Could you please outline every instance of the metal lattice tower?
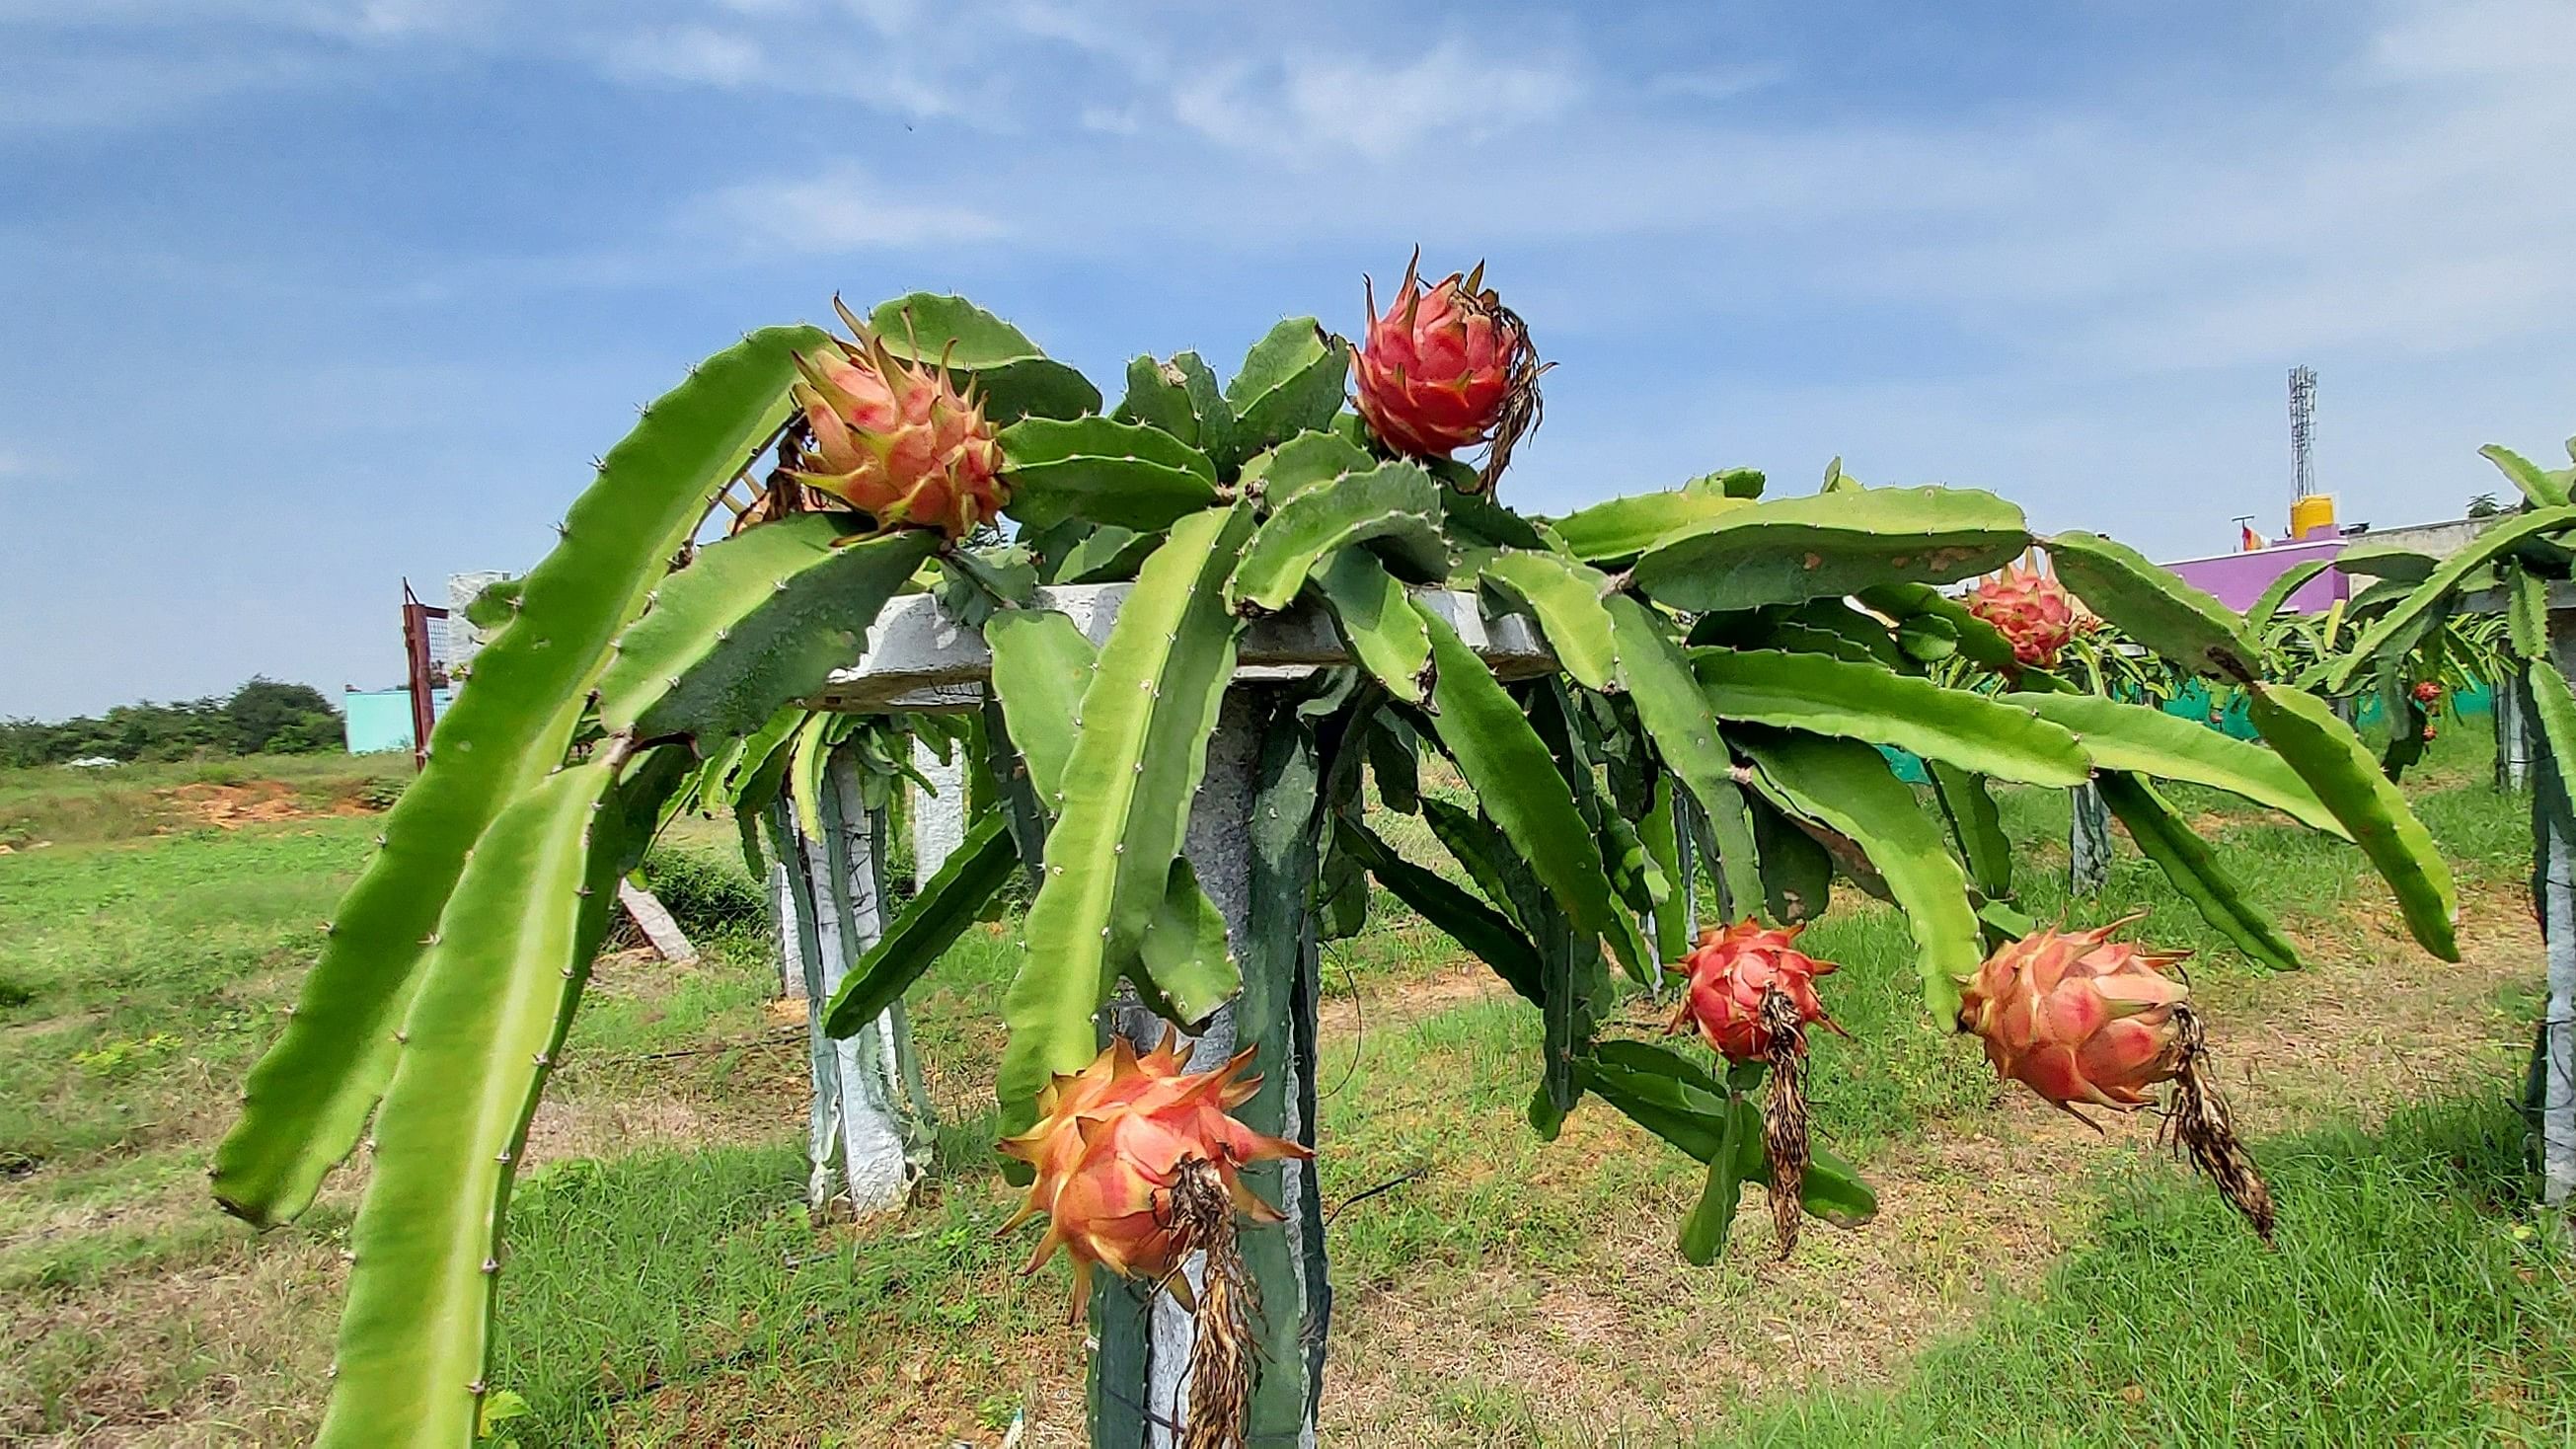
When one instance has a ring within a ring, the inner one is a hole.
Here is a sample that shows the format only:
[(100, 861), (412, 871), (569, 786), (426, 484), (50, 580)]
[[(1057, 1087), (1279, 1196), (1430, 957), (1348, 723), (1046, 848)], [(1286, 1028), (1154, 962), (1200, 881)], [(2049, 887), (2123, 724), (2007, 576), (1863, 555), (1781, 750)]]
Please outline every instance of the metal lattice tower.
[(2304, 498), (2316, 493), (2313, 452), (2316, 373), (2302, 364), (2289, 372), (2289, 399), (2290, 429), (2294, 474), (2294, 498)]

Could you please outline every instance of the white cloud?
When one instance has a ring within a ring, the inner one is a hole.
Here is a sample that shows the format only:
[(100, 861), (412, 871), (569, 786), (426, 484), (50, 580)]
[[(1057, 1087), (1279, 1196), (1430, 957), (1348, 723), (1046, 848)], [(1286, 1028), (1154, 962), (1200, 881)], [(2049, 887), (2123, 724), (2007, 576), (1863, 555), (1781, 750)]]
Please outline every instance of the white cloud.
[(996, 240), (1008, 230), (989, 213), (967, 207), (907, 201), (857, 168), (842, 166), (811, 176), (750, 183), (724, 189), (698, 208), (705, 224), (739, 240), (750, 251), (818, 254)]
[(638, 30), (631, 23), (575, 41), (611, 76), (620, 80), (835, 97), (916, 120), (954, 117), (983, 124), (993, 82), (966, 62), (977, 42), (929, 31), (915, 22), (915, 7), (904, 0), (847, 0), (818, 7), (813, 0), (721, 0), (722, 8), (743, 18), (724, 24), (715, 16)]
[(1787, 79), (1787, 71), (1778, 65), (1717, 66), (1655, 74), (1645, 82), (1643, 89), (1647, 94), (1707, 101), (1723, 101), (1773, 87)]
[(1583, 83), (1570, 68), (1501, 61), (1472, 54), (1459, 42), (1445, 41), (1409, 64), (1390, 66), (1340, 55), (1302, 55), (1265, 68), (1239, 64), (1213, 69), (1178, 85), (1173, 96), (1174, 113), (1183, 123), (1224, 144), (1296, 160), (1323, 160), (1322, 151), (1350, 151), (1383, 163), (1421, 148), (1462, 148), (1558, 115), (1583, 93)]
[(616, 41), (608, 51), (609, 63), (614, 73), (633, 78), (650, 78), (731, 87), (755, 83), (769, 69), (761, 48), (752, 40), (698, 25), (685, 25), (641, 32)]
[(2563, 82), (2576, 58), (2576, 7), (2561, 0), (2449, 0), (2402, 9), (2380, 33), (2369, 51), (2370, 66), (2386, 76), (2403, 79), (2522, 74), (2556, 77)]

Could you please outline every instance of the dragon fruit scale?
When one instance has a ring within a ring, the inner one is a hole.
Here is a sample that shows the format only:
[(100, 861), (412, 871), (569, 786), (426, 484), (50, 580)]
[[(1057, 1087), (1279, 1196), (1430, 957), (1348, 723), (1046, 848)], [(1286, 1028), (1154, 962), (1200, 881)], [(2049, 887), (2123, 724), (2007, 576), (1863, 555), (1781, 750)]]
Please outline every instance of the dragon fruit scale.
[(1251, 1097), (1260, 1079), (1241, 1076), (1254, 1054), (1249, 1050), (1210, 1072), (1184, 1073), (1174, 1036), (1141, 1058), (1125, 1040), (1116, 1041), (1079, 1074), (1057, 1076), (1039, 1095), (1040, 1120), (1030, 1132), (1002, 1141), (1001, 1150), (1036, 1169), (1029, 1196), (1003, 1232), (1042, 1214), (1050, 1223), (1026, 1270), (1033, 1273), (1062, 1247), (1074, 1269), (1073, 1321), (1083, 1318), (1094, 1264), (1123, 1276), (1161, 1279), (1171, 1274), (1184, 1248), (1175, 1231), (1173, 1192), (1186, 1164), (1205, 1164), (1226, 1189), (1236, 1209), (1260, 1222), (1278, 1222), (1282, 1216), (1243, 1185), (1238, 1169), (1250, 1162), (1312, 1155), (1298, 1143), (1253, 1132), (1228, 1113)]
[(1970, 591), (1963, 602), (1970, 612), (1994, 627), (2011, 645), (2017, 662), (2026, 667), (2049, 668), (2079, 631), (2079, 619), (2068, 591), (2054, 578), (2039, 572), (2016, 566), (1986, 580)]
[(1523, 322), (1483, 283), (1483, 264), (1467, 275), (1454, 274), (1427, 287), (1418, 278), (1418, 250), (1386, 312), (1378, 312), (1372, 286), (1366, 290), (1369, 322), (1355, 362), (1356, 406), (1376, 437), (1396, 453), (1445, 460), (1462, 448), (1490, 444), (1478, 484), (1490, 488), (1519, 438), (1538, 423), (1540, 411), (1536, 380), (1543, 370)]
[(798, 483), (838, 497), (871, 516), (881, 528), (935, 528), (956, 539), (996, 515), (1007, 497), (1002, 451), (971, 387), (959, 390), (945, 365), (915, 364), (894, 355), (875, 334), (845, 309), (841, 310), (855, 340), (833, 339), (829, 351), (795, 357), (803, 380), (793, 389), (805, 431), (797, 466), (785, 470)]

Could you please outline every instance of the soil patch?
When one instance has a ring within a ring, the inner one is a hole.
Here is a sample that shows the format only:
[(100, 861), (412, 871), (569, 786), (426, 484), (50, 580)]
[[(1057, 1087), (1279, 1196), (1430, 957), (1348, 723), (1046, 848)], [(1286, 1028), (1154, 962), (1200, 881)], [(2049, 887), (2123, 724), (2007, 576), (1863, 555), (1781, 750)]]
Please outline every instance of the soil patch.
[(177, 787), (165, 793), (184, 819), (230, 831), (247, 825), (285, 822), (303, 819), (358, 816), (375, 813), (358, 800), (343, 798), (321, 806), (300, 797), (293, 788), (279, 781), (254, 781), (235, 784), (200, 783)]
[[(1348, 1293), (1338, 1309), (1324, 1425), (1328, 1441), (1469, 1445), (1505, 1438), (1563, 1443), (1688, 1440), (1751, 1399), (1798, 1390), (1813, 1381), (1889, 1381), (1934, 1340), (1963, 1330), (2000, 1294), (2032, 1286), (2088, 1220), (2090, 1199), (2105, 1174), (2146, 1159), (2166, 1164), (2148, 1118), (2111, 1122), (2101, 1134), (2020, 1091), (1998, 1092), (1993, 1112), (1944, 1121), (1862, 1164), (1881, 1199), (1878, 1219), (1854, 1233), (1809, 1228), (1789, 1262), (1775, 1262), (1768, 1210), (1755, 1193), (1741, 1211), (1727, 1257), (1711, 1270), (1690, 1269), (1672, 1250), (1671, 1231), (1690, 1204), (1682, 1191), (1619, 1204), (1600, 1219), (1612, 1274), (1436, 1269)], [(2526, 1043), (2496, 1004), (2501, 991), (2538, 973), (2541, 947), (2524, 898), (2510, 890), (2485, 890), (2466, 904), (2463, 962), (2439, 963), (2373, 920), (2364, 949), (2318, 958), (2303, 972), (2215, 983), (2203, 992), (2213, 1041), (2242, 1126), (2257, 1139), (2343, 1113), (2373, 1119), (2400, 1102), (2504, 1072)], [(1594, 1112), (1576, 1115), (1557, 1151), (1663, 1150), (1621, 1122), (1608, 1121), (1597, 1144), (1577, 1140)]]

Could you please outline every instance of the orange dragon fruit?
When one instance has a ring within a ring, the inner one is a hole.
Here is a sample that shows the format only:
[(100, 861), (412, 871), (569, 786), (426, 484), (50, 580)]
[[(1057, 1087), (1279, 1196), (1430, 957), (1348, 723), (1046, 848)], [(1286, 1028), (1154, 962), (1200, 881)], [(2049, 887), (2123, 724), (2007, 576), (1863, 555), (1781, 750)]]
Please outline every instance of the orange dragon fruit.
[(955, 388), (944, 365), (913, 364), (895, 356), (876, 335), (844, 308), (841, 312), (856, 341), (833, 340), (829, 352), (795, 358), (804, 379), (793, 391), (806, 427), (800, 467), (787, 469), (789, 478), (845, 500), (884, 527), (937, 528), (955, 539), (996, 514), (1007, 497), (1000, 447), (973, 391)]
[(1996, 628), (2012, 646), (2016, 660), (2023, 666), (2048, 668), (2079, 630), (2078, 618), (2067, 590), (2051, 576), (2016, 566), (1979, 584), (1963, 600), (1969, 611)]
[(1981, 1036), (1989, 1059), (2001, 1076), (2021, 1081), (2045, 1099), (2071, 1111), (2078, 1102), (2126, 1111), (2146, 1103), (2145, 1088), (2175, 1077), (2183, 1059), (2183, 1031), (2175, 1015), (2188, 994), (2185, 984), (2162, 973), (2185, 952), (2156, 952), (2108, 938), (2136, 916), (2091, 930), (2069, 933), (2043, 928), (1998, 949), (1965, 987), (1959, 1020), (1962, 1028)]
[(1696, 1028), (1714, 1050), (1735, 1063), (1768, 1060), (1774, 1035), (1763, 1019), (1762, 1004), (1767, 988), (1777, 985), (1790, 1001), (1801, 1025), (1821, 1021), (1832, 1025), (1815, 989), (1814, 980), (1837, 969), (1835, 964), (1809, 957), (1791, 945), (1804, 925), (1772, 930), (1749, 918), (1730, 927), (1703, 930), (1700, 942), (1681, 964), (1689, 982), (1669, 1029), (1675, 1033)]
[(1172, 1273), (1184, 1248), (1176, 1234), (1172, 1192), (1186, 1162), (1207, 1163), (1241, 1212), (1263, 1222), (1279, 1222), (1283, 1216), (1244, 1187), (1237, 1170), (1251, 1161), (1312, 1156), (1301, 1144), (1255, 1133), (1227, 1114), (1252, 1096), (1260, 1079), (1239, 1076), (1254, 1054), (1248, 1050), (1211, 1072), (1183, 1073), (1174, 1036), (1141, 1058), (1126, 1041), (1117, 1040), (1079, 1074), (1057, 1076), (1040, 1094), (1040, 1122), (1028, 1133), (1002, 1141), (1001, 1150), (1037, 1169), (1028, 1199), (1003, 1232), (1044, 1213), (1051, 1222), (1026, 1270), (1033, 1273), (1062, 1246), (1074, 1265), (1073, 1321), (1083, 1318), (1095, 1263), (1123, 1276), (1163, 1279)]
[(1491, 445), (1478, 479), (1488, 488), (1501, 472), (1515, 443), (1540, 420), (1536, 377), (1543, 371), (1522, 320), (1482, 285), (1484, 265), (1463, 276), (1454, 273), (1426, 290), (1417, 275), (1418, 251), (1388, 309), (1379, 314), (1371, 287), (1366, 293), (1370, 321), (1356, 362), (1357, 408), (1378, 438), (1398, 453), (1441, 460), (1477, 443)]

